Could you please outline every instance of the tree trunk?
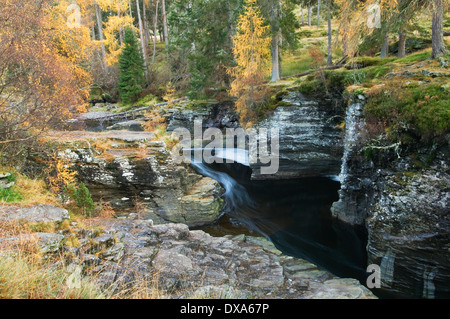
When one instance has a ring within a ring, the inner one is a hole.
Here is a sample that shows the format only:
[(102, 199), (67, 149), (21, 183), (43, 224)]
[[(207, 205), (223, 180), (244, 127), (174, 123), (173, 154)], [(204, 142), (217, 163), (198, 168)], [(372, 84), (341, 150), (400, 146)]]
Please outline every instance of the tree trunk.
[(433, 0), (432, 6), (433, 4), (432, 27), (432, 58), (434, 59), (441, 55), (446, 54), (447, 50), (444, 43), (443, 30), (444, 5), (443, 0)]
[(92, 41), (96, 41), (95, 25), (96, 24), (92, 25), (91, 32)]
[(301, 8), (301, 24), (303, 27), (304, 23), (304, 10), (305, 9)]
[(380, 56), (381, 58), (385, 58), (388, 57), (389, 51), (389, 38), (388, 36), (384, 36), (384, 39), (383, 44), (381, 50)]
[(317, 15), (317, 27), (320, 27), (320, 8), (321, 2), (322, 1), (318, 0)]
[(101, 55), (102, 67), (106, 67), (106, 52), (104, 43), (103, 24), (102, 20), (101, 11), (97, 3), (95, 1), (94, 3), (95, 11), (97, 23), (98, 34), (99, 40), (101, 43)]
[(167, 57), (168, 57), (168, 50), (169, 42), (168, 31), (167, 18), (166, 9), (165, 0), (162, 0), (162, 12), (163, 18), (163, 30), (165, 45)]
[(406, 55), (406, 42), (407, 38), (406, 34), (403, 29), (404, 28), (400, 28), (399, 33), (399, 38), (398, 53), (398, 57), (401, 58), (405, 57)]
[(155, 60), (156, 52), (157, 34), (158, 15), (159, 0), (156, 0), (156, 5), (154, 21), (153, 38), (153, 49), (152, 64), (154, 64)]
[(279, 62), (279, 43), (278, 34), (272, 37), (272, 80), (270, 81), (274, 82), (278, 81), (280, 79)]
[(279, 71), (280, 79), (281, 79), (283, 72), (283, 67), (282, 69), (283, 64), (281, 52), (281, 50), (279, 50)]
[(144, 35), (144, 39), (145, 47), (148, 48), (149, 44), (149, 36), (147, 18), (145, 0), (142, 1), (143, 9), (142, 7), (143, 13), (143, 21)]
[[(123, 41), (124, 33), (123, 35), (124, 29), (122, 25), (120, 25), (119, 28), (119, 41), (121, 46), (123, 45)], [(121, 17), (121, 13), (122, 12), (118, 11), (118, 16), (120, 20)]]
[(333, 64), (332, 57), (332, 30), (331, 19), (330, 8), (330, 4), (328, 4), (327, 8), (327, 12), (328, 30), (328, 50), (327, 65), (328, 67), (332, 65)]
[(141, 48), (144, 62), (144, 66), (145, 78), (148, 84), (148, 75), (147, 58), (145, 42), (144, 37), (144, 30), (141, 16), (140, 9), (139, 0), (136, 0), (137, 12), (138, 19), (139, 25), (140, 34)]
[(344, 22), (344, 28), (342, 37), (342, 41), (343, 59), (344, 59), (348, 57), (348, 26), (347, 22)]
[(311, 26), (312, 25), (311, 21), (312, 17), (312, 8), (309, 4), (308, 9), (308, 26)]

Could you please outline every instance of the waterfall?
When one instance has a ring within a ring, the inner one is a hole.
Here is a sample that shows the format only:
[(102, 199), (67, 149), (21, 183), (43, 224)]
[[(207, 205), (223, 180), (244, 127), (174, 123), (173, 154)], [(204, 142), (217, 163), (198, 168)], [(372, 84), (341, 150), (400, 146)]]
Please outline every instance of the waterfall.
[[(267, 237), (257, 225), (259, 224), (258, 219), (258, 212), (256, 203), (253, 200), (244, 186), (240, 184), (232, 177), (228, 174), (223, 172), (217, 171), (213, 169), (204, 163), (199, 163), (192, 160), (191, 164), (198, 173), (204, 176), (212, 178), (221, 184), (225, 191), (223, 196), (226, 203), (225, 211), (223, 212), (237, 219), (249, 229), (260, 233), (262, 236)], [(230, 152), (224, 151), (224, 154), (228, 153), (229, 154), (234, 152), (232, 148)], [(243, 210), (245, 210), (246, 214), (242, 214)]]
[(346, 181), (349, 175), (349, 165), (348, 167), (349, 160), (352, 156), (355, 150), (355, 147), (360, 137), (362, 130), (365, 126), (364, 111), (363, 105), (360, 103), (354, 103), (349, 106), (346, 113), (346, 117), (345, 121), (346, 127), (346, 132), (344, 142), (344, 153), (341, 166), (341, 171), (339, 177), (343, 190), (346, 186)]
[(381, 270), (381, 279), (383, 284), (388, 287), (391, 287), (392, 284), (394, 279), (394, 271), (395, 261), (396, 257), (395, 254), (391, 248), (388, 248), (388, 249), (386, 253), (382, 258), (380, 266)]
[[(366, 193), (370, 190), (362, 189), (364, 184), (362, 181), (363, 177), (360, 172), (356, 173), (353, 170), (355, 166), (355, 160), (358, 160), (359, 144), (362, 139), (362, 135), (365, 134), (365, 125), (364, 107), (362, 103), (352, 103), (347, 109), (345, 120), (346, 127), (344, 141), (344, 153), (342, 157), (339, 179), (341, 186), (339, 192), (339, 200), (333, 203), (331, 210), (333, 216), (345, 222), (356, 225), (356, 224), (363, 225), (366, 215), (366, 204), (363, 200), (359, 199), (357, 194)], [(362, 165), (359, 162), (357, 165)]]
[(423, 274), (423, 290), (422, 297), (424, 298), (433, 299), (435, 298), (435, 294), (436, 288), (434, 282), (437, 272), (437, 268), (435, 267), (429, 272), (427, 272), (426, 268)]

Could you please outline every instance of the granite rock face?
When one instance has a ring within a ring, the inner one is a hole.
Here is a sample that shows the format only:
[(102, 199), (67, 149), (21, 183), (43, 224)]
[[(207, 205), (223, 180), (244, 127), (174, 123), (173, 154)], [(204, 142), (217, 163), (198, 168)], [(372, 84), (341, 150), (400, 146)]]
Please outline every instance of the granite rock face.
[(375, 173), (375, 167), (371, 161), (367, 161), (361, 151), (365, 143), (364, 138), (367, 134), (365, 120), (363, 99), (354, 102), (348, 107), (345, 120), (346, 124), (346, 129), (344, 141), (344, 152), (341, 163), (339, 178), (341, 185), (339, 192), (340, 200), (334, 203), (331, 209), (334, 216), (347, 223), (361, 225), (365, 222), (371, 204), (370, 200), (374, 197), (376, 183), (373, 178)]
[[(334, 216), (346, 222), (353, 224), (365, 225), (368, 233), (368, 242), (367, 246), (368, 264), (380, 265), (382, 288), (392, 292), (399, 292), (408, 296), (430, 298), (450, 296), (450, 236), (450, 174), (448, 156), (448, 146), (433, 151), (433, 160), (429, 161), (431, 150), (418, 148), (415, 155), (401, 154), (396, 144), (386, 143), (383, 153), (379, 153), (376, 161), (369, 159), (365, 153), (369, 144), (364, 117), (364, 96), (352, 102), (347, 111), (345, 149), (340, 177), (341, 183), (340, 200), (333, 204), (332, 211)], [(421, 157), (432, 164), (419, 167), (415, 162)]]
[[(155, 223), (174, 222), (182, 222), (193, 227), (213, 223), (220, 217), (224, 203), (221, 197), (223, 190), (217, 181), (198, 175), (187, 163), (176, 164), (163, 142), (153, 142), (149, 140), (132, 140), (134, 132), (115, 131), (113, 139), (104, 141), (112, 144), (106, 155), (99, 153), (95, 148), (91, 148), (85, 143), (81, 143), (79, 138), (64, 144), (59, 156), (70, 161), (78, 172), (78, 178), (88, 186), (95, 200), (102, 200), (110, 203), (119, 210), (131, 213), (135, 212), (135, 201), (142, 203), (145, 210), (137, 213), (153, 219)], [(123, 133), (125, 138), (121, 140), (120, 133)]]
[(279, 145), (280, 161), (280, 167), (277, 173), (273, 175), (263, 175), (260, 171), (261, 164), (252, 164), (252, 179), (287, 179), (322, 176), (326, 177), (337, 176), (340, 170), (343, 150), (342, 139), (342, 131), (336, 127), (342, 121), (343, 113), (340, 107), (332, 105), (329, 101), (311, 100), (305, 98), (300, 92), (290, 92), (282, 101), (290, 106), (279, 106), (270, 117), (257, 125), (256, 129), (278, 129), (280, 137)]
[(446, 297), (450, 296), (450, 199), (450, 176), (447, 165), (443, 165), (424, 170), (419, 173), (396, 173), (395, 175), (379, 176), (384, 180), (383, 187), (379, 189), (376, 201), (371, 208), (369, 217), (366, 222), (369, 235), (368, 240), (368, 264), (380, 264), (382, 284), (390, 289), (406, 292), (425, 298)]

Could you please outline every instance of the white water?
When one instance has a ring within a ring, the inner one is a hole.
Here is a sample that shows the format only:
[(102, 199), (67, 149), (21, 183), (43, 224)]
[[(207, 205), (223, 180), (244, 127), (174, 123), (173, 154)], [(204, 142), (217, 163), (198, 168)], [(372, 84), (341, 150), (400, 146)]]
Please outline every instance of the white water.
[(344, 141), (344, 153), (342, 161), (341, 172), (339, 176), (339, 180), (342, 184), (343, 187), (345, 187), (345, 181), (348, 175), (348, 162), (354, 149), (354, 146), (356, 146), (356, 141), (358, 140), (365, 125), (364, 115), (363, 111), (363, 107), (361, 103), (356, 103), (349, 106), (347, 110), (345, 122), (346, 124), (346, 133)]
[[(250, 167), (249, 154), (248, 150), (243, 149), (231, 148), (184, 148), (183, 151), (191, 152), (201, 152), (203, 160), (210, 162), (210, 163), (214, 161), (217, 163), (229, 162), (230, 163), (237, 163), (245, 166)], [(211, 156), (207, 157), (206, 154), (211, 154)]]
[[(257, 226), (257, 221), (253, 220), (253, 218), (257, 219), (258, 215), (257, 205), (250, 196), (245, 187), (238, 183), (236, 180), (226, 173), (214, 170), (203, 163), (192, 162), (191, 164), (199, 174), (213, 179), (220, 183), (225, 190), (225, 192), (223, 196), (226, 202), (224, 213), (236, 218), (249, 229), (259, 233), (263, 236), (267, 237)], [(237, 208), (240, 211), (245, 210), (246, 212), (245, 216), (236, 212)]]
[(215, 152), (215, 157), (241, 164), (246, 166), (250, 166), (249, 161), (249, 153), (247, 150), (241, 149), (237, 149), (224, 148), (220, 149), (216, 149)]

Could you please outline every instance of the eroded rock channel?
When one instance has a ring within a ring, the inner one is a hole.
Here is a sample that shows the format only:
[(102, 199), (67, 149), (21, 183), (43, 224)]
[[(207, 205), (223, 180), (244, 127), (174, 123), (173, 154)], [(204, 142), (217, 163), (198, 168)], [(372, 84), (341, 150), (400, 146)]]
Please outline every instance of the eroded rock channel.
[[(311, 101), (297, 93), (289, 93), (284, 99), (286, 106), (281, 106), (264, 121), (258, 124), (258, 128), (278, 128), (280, 132), (280, 168), (277, 174), (266, 176), (260, 173), (261, 166), (244, 162), (232, 164), (175, 164), (164, 143), (152, 141), (151, 133), (109, 130), (105, 133), (69, 132), (66, 139), (58, 138), (63, 148), (60, 155), (71, 161), (96, 199), (109, 201), (123, 214), (110, 225), (109, 231), (119, 241), (108, 249), (119, 255), (96, 261), (107, 282), (115, 282), (124, 272), (117, 260), (129, 265), (138, 262), (144, 273), (153, 271), (162, 274), (168, 290), (187, 289), (200, 295), (213, 292), (219, 296), (249, 296), (280, 296), (292, 298), (340, 297), (364, 298), (372, 295), (363, 286), (368, 275), (366, 268), (368, 264), (380, 265), (382, 284), (391, 297), (408, 296), (431, 298), (445, 296), (448, 283), (446, 256), (435, 252), (448, 245), (448, 160), (438, 152), (435, 163), (429, 169), (415, 173), (409, 173), (410, 162), (400, 159), (386, 169), (364, 157), (365, 137), (363, 100), (347, 108), (329, 101)], [(168, 110), (166, 116), (170, 131), (180, 126), (192, 131), (195, 120), (202, 120), (203, 127), (238, 128), (237, 117), (228, 103), (184, 112), (181, 107)], [(102, 140), (108, 150), (107, 156), (91, 146), (92, 138)], [(336, 127), (343, 122), (347, 123), (345, 131)], [(137, 212), (135, 202), (143, 203)], [(195, 286), (201, 280), (205, 284)]]

